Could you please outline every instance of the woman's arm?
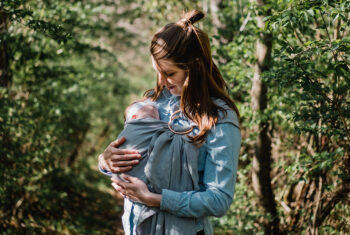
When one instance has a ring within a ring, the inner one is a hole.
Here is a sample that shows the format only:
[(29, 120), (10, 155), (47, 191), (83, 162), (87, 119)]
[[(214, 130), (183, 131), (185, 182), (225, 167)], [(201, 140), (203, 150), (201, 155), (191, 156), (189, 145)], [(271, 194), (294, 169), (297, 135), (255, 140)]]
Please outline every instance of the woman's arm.
[(122, 173), (131, 170), (133, 165), (138, 164), (139, 160), (142, 156), (135, 150), (121, 149), (117, 148), (126, 141), (125, 137), (121, 137), (121, 138), (117, 140), (112, 142), (104, 151), (99, 157), (99, 168), (102, 173), (110, 176), (111, 172), (116, 173)]
[(204, 169), (203, 183), (205, 188), (200, 191), (194, 191), (180, 192), (164, 189), (162, 191), (160, 209), (167, 211), (178, 216), (191, 217), (214, 216), (223, 216), (227, 211), (233, 200), (233, 196), (235, 187), (238, 158), (241, 141), (240, 129), (232, 124), (228, 123), (224, 123), (222, 124), (217, 124), (208, 134), (206, 142), (207, 148), (207, 153)]

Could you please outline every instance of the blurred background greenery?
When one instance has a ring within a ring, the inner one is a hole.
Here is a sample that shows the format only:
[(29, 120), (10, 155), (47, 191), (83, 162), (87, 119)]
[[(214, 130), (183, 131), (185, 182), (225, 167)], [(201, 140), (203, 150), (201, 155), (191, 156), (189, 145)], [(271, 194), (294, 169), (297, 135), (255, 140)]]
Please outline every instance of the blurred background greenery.
[(0, 9), (0, 234), (122, 234), (120, 219), (122, 208), (108, 178), (97, 171), (97, 156), (118, 134), (123, 124), (123, 110), (128, 103), (141, 97), (144, 91), (156, 85), (147, 46), (153, 34), (166, 23), (177, 21), (183, 10), (200, 9), (208, 16), (197, 25), (208, 33), (211, 39), (213, 56), (230, 88), (230, 94), (240, 109), (243, 140), (234, 202), (226, 216), (213, 219), (216, 234), (350, 234), (350, 160), (349, 156), (350, 134), (350, 91), (349, 54), (350, 0), (203, 0), (199, 1), (179, 0), (83, 0), (0, 0)]

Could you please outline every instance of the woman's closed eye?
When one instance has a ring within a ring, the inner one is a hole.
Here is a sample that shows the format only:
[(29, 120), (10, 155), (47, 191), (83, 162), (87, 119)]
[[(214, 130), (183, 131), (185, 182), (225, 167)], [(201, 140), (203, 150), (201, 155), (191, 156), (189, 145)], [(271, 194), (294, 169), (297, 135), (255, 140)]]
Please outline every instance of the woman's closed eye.
[(164, 74), (168, 77), (174, 76), (176, 72), (172, 72), (168, 73), (166, 73)]

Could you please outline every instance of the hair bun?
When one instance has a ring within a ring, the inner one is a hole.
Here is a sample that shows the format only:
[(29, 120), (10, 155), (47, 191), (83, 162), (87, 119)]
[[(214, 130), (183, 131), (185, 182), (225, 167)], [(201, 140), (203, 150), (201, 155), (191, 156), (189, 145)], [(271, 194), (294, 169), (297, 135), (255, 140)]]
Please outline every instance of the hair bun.
[(183, 16), (181, 20), (193, 24), (205, 17), (205, 14), (201, 11), (197, 10), (193, 10), (183, 14)]

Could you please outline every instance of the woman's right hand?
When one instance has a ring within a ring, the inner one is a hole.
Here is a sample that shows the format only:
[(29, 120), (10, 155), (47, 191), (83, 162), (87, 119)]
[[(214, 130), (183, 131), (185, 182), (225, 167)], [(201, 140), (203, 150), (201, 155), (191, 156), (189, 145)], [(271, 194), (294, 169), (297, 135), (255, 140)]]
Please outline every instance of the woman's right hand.
[(141, 155), (135, 150), (121, 149), (117, 148), (126, 141), (125, 137), (124, 137), (112, 142), (104, 151), (99, 157), (99, 163), (102, 169), (109, 171), (113, 173), (121, 173), (126, 172), (132, 169), (132, 166), (138, 164), (141, 157)]

